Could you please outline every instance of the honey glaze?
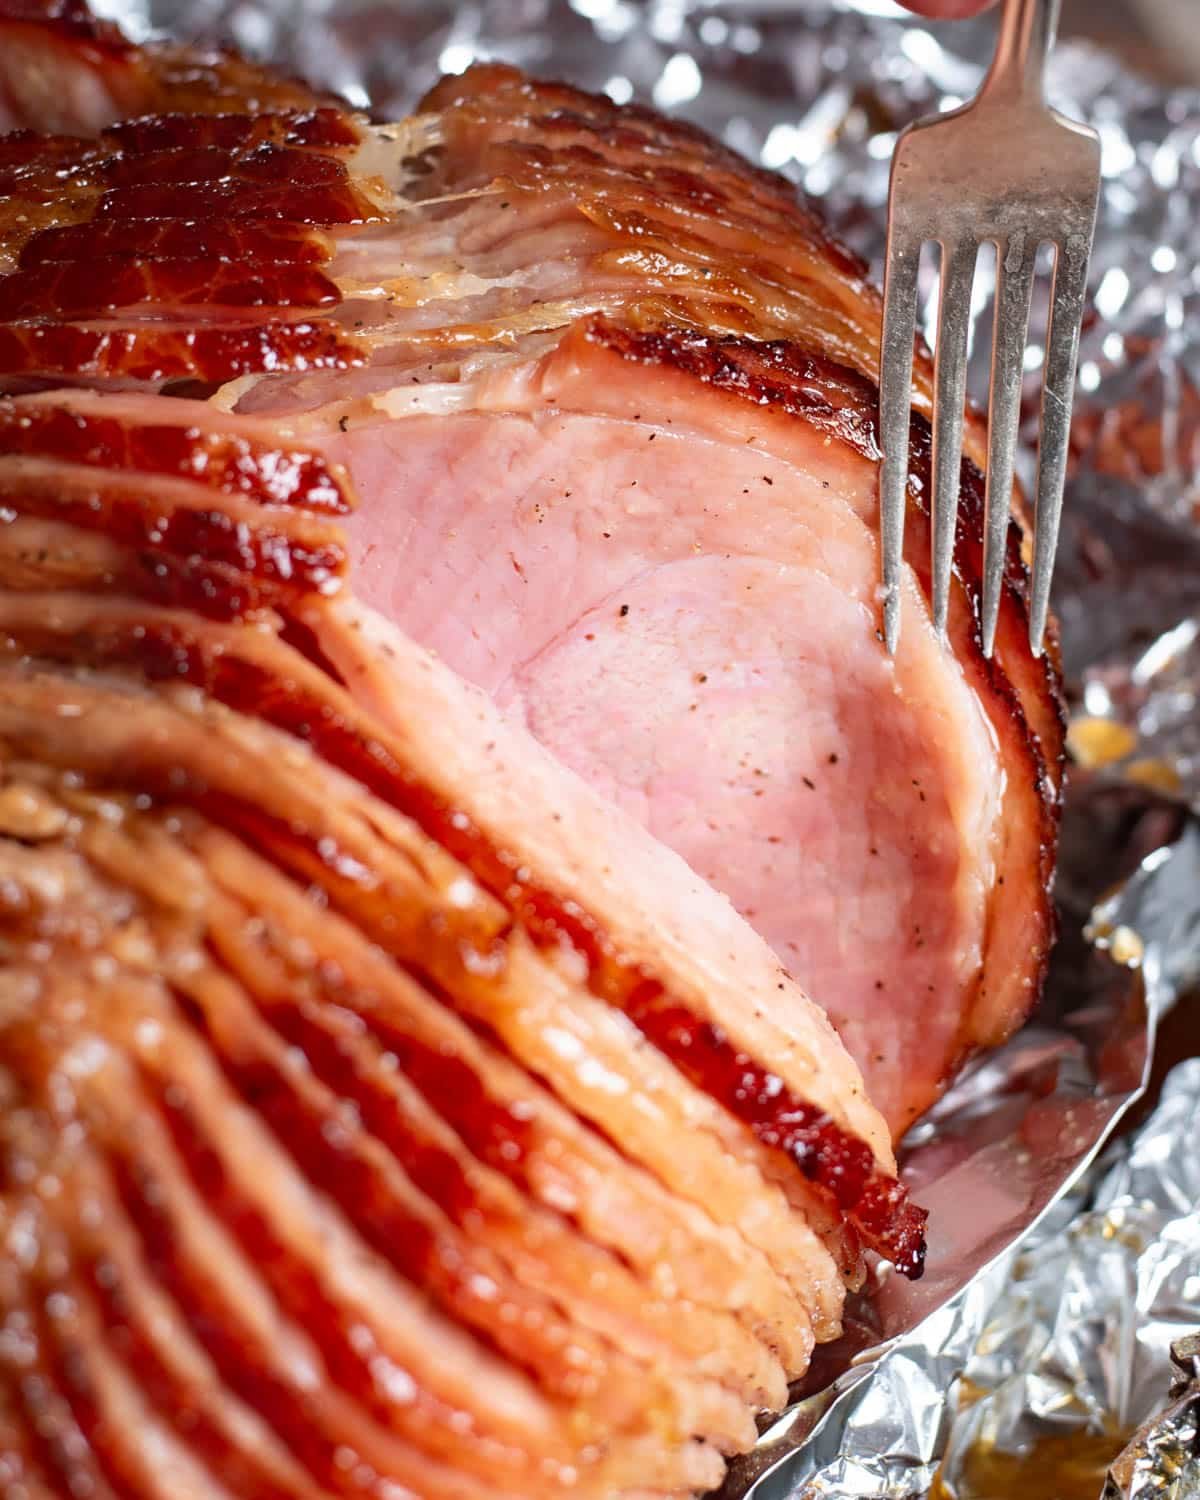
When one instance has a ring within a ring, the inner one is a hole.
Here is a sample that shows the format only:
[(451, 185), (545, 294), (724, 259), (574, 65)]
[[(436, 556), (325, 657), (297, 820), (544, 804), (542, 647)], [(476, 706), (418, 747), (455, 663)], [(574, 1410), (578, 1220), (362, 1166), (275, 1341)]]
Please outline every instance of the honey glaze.
[(165, 113), (118, 122), (102, 132), (105, 143), (129, 154), (170, 149), (218, 147), (228, 150), (248, 149), (263, 143), (318, 148), (351, 147), (359, 142), (361, 133), (351, 117), (338, 108), (321, 107), (254, 114), (237, 113), (199, 114)]
[(244, 266), (260, 263), (319, 264), (331, 259), (332, 241), (313, 226), (278, 223), (207, 222), (193, 219), (177, 219), (86, 222), (42, 228), (25, 242), (17, 261), (23, 270), (45, 264), (88, 262), (99, 256), (128, 255), (143, 260), (171, 261), (189, 258), (207, 258), (217, 261), (235, 261)]
[(1011, 1500), (1018, 1495), (1021, 1500), (1095, 1500), (1103, 1485), (1108, 1468), (1124, 1447), (1129, 1435), (1110, 1424), (1100, 1432), (1081, 1430), (1048, 1433), (1034, 1442), (1027, 1450), (1014, 1453), (998, 1450), (993, 1439), (984, 1435), (970, 1448), (961, 1462), (959, 1475), (952, 1483), (939, 1472), (929, 1493), (929, 1500)]
[(219, 382), (266, 369), (343, 369), (363, 363), (360, 348), (329, 325), (312, 321), (235, 323), (200, 327), (146, 320), (127, 324), (56, 323), (12, 324), (0, 327), (0, 370), (6, 374), (69, 375), (97, 379), (120, 377), (151, 382), (189, 378)]
[(670, 999), (656, 982), (646, 981), (627, 999), (626, 1012), (646, 1037), (667, 1056), (683, 1074), (750, 1127), (763, 1144), (783, 1152), (805, 1177), (827, 1191), (858, 1231), (866, 1245), (890, 1260), (901, 1273), (915, 1281), (924, 1269), (926, 1211), (909, 1202), (901, 1184), (880, 1171), (867, 1144), (837, 1126), (824, 1111), (795, 1096), (780, 1079), (733, 1045), (722, 1030)]

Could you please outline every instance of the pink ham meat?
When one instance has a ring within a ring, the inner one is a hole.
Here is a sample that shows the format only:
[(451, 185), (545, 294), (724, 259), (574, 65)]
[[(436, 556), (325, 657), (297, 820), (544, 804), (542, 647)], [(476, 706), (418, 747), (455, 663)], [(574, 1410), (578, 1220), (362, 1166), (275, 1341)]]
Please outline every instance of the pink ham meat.
[[(977, 649), (980, 474), (967, 462), (950, 652), (929, 628), (926, 514), (913, 493), (906, 641), (894, 663), (878, 647), (876, 297), (783, 190), (679, 126), (487, 69), (441, 87), (428, 102), (442, 145), (408, 193), (429, 207), (341, 240), (329, 271), (350, 299), (364, 286), (384, 288), (391, 301), (351, 300), (342, 321), (371, 328), (370, 367), (360, 375), (248, 381), (229, 395), (241, 410), (295, 423), (350, 469), (363, 502), (349, 528), (362, 596), (491, 695), (502, 710), (722, 889), (835, 1021), (897, 1137), (933, 1100), (971, 1052), (1004, 1039), (1036, 999), (1053, 922), (1049, 902), (1061, 737), (1053, 665), (1033, 661), (1023, 643), (1024, 584), (1015, 522), (1003, 645), (990, 665)], [(916, 470), (927, 473), (927, 428), (918, 424)]]

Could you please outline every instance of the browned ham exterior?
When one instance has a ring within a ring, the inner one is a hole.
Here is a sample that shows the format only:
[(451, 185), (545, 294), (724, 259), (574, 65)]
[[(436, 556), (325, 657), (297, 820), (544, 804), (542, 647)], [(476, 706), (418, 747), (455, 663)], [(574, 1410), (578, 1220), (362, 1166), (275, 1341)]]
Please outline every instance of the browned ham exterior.
[[(65, 382), (209, 391), (215, 407), (254, 414), (284, 441), (300, 435), (349, 469), (362, 501), (346, 531), (359, 597), (491, 695), (501, 710), (722, 889), (835, 1021), (897, 1138), (973, 1052), (1004, 1039), (1037, 997), (1048, 946), (1062, 736), (1054, 663), (1029, 656), (1018, 523), (995, 661), (983, 660), (977, 638), (982, 437), (968, 431), (949, 652), (933, 636), (926, 604), (928, 426), (916, 419), (907, 638), (895, 662), (877, 649), (877, 298), (856, 264), (782, 186), (687, 127), (490, 67), (444, 83), (404, 125), (373, 127), (318, 99), (229, 114), (232, 60), (218, 56), (190, 70), (184, 113), (143, 117), (87, 138), (11, 137), (4, 169), (13, 205), (0, 248), (0, 365), (14, 391)], [(170, 49), (127, 55), (120, 74), (85, 61), (94, 94), (76, 129), (170, 100), (181, 63)], [(186, 509), (170, 518), (174, 549), (200, 549), (217, 569), (240, 544)], [(136, 536), (138, 515), (110, 496), (112, 524)]]
[[(906, 634), (895, 662), (880, 647), (876, 603), (877, 301), (857, 266), (781, 186), (684, 126), (495, 68), (444, 83), (414, 120), (381, 127), (223, 54), (135, 48), (71, 3), (0, 2), (0, 192), (0, 876), (3, 1279), (0, 1452), (29, 1495), (497, 1497), (686, 1495), (710, 1488), (839, 1321), (871, 1251), (919, 1274), (924, 1220), (896, 1181), (891, 1139), (936, 1097), (965, 1056), (1008, 1035), (1035, 999), (1048, 943), (1061, 740), (1053, 666), (1028, 656), (1017, 525), (995, 661), (977, 648), (980, 476), (966, 462), (949, 648), (928, 625), (924, 491), (913, 487)], [(914, 423), (918, 477), (927, 473), (927, 426)]]

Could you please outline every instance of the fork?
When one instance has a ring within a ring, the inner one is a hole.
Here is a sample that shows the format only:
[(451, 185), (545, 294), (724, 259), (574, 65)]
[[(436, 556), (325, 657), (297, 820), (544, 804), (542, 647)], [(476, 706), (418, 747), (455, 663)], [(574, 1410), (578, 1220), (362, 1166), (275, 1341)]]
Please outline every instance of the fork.
[(1050, 321), (1046, 340), (1034, 522), (1034, 547), (1029, 623), (1031, 649), (1041, 655), (1062, 502), (1080, 331), (1100, 187), (1100, 142), (1096, 131), (1062, 116), (1044, 101), (1044, 69), (1057, 27), (1060, 0), (1005, 0), (994, 62), (976, 98), (959, 109), (915, 122), (899, 136), (892, 161), (881, 353), (881, 447), (880, 491), (884, 634), (890, 652), (898, 643), (918, 267), (923, 243), (937, 240), (941, 248), (932, 457), (932, 595), (934, 627), (945, 633), (959, 498), (969, 317), (978, 248), (986, 241), (996, 244), (996, 285), (989, 403), (981, 634), (985, 654), (992, 655), (1003, 583), (1030, 304), (1038, 248), (1048, 242), (1054, 250)]

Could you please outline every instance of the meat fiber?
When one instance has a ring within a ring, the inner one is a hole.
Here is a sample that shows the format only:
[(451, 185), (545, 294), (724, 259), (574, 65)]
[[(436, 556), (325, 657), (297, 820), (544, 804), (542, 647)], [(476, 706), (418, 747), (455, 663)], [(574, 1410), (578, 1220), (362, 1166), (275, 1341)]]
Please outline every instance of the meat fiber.
[[(869, 1251), (919, 1273), (924, 1223), (896, 1180), (891, 1142), (971, 1050), (1007, 1035), (1034, 998), (1047, 946), (1060, 734), (1052, 667), (1027, 655), (1018, 529), (994, 662), (977, 648), (980, 484), (966, 464), (949, 651), (928, 627), (924, 491), (913, 488), (906, 636), (894, 663), (877, 641), (873, 349), (879, 310), (858, 269), (782, 187), (686, 128), (492, 68), (446, 83), (412, 121), (381, 127), (224, 55), (135, 48), (73, 7), (0, 2), (0, 82), (9, 124), (37, 131), (0, 138), (0, 669), (3, 1215), (7, 1240), (0, 1417), (6, 1461), (31, 1493), (119, 1496), (643, 1496), (709, 1488), (839, 1321)], [(914, 424), (918, 475), (927, 473), (927, 426)], [(793, 973), (834, 1017), (863, 1073)]]

